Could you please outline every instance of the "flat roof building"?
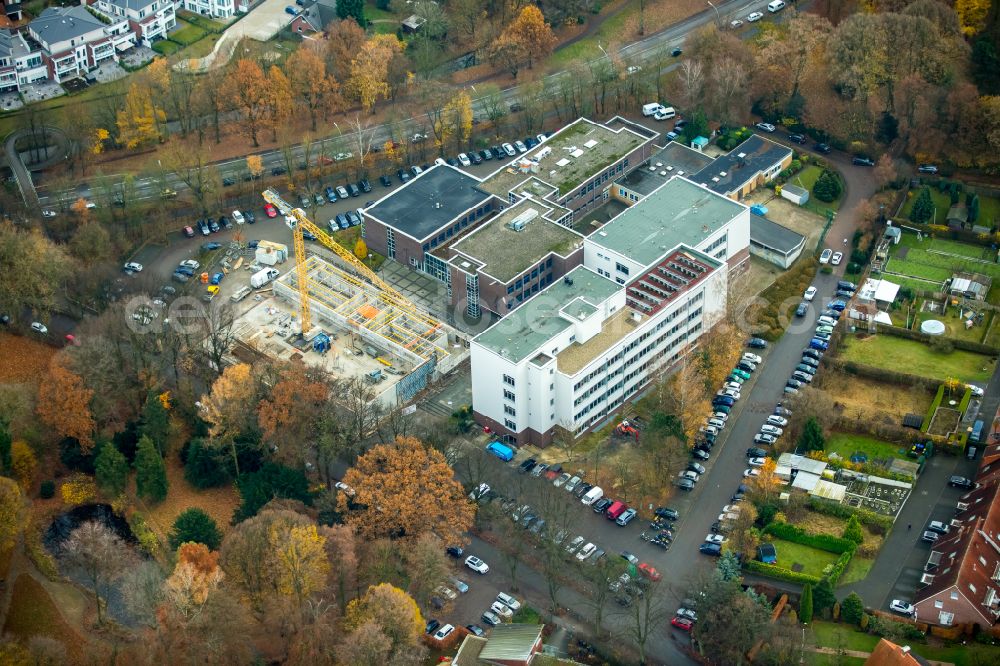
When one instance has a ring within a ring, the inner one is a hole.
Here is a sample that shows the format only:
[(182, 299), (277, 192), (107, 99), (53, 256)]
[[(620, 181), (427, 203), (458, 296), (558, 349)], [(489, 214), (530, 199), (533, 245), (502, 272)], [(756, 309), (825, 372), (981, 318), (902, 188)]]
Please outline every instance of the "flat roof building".
[(750, 253), (786, 269), (789, 268), (801, 255), (805, 242), (805, 237), (760, 215), (750, 214)]
[(753, 133), (749, 138), (727, 154), (716, 158), (713, 162), (691, 177), (692, 180), (705, 186), (715, 192), (739, 201), (758, 188), (763, 186), (791, 164), (793, 151), (789, 148)]
[(648, 162), (616, 181), (612, 192), (615, 197), (630, 205), (644, 198), (660, 187), (665, 182), (675, 176), (685, 176), (690, 177), (714, 162), (713, 158), (679, 143), (671, 141), (663, 148), (651, 155)]
[(584, 236), (558, 222), (570, 213), (563, 207), (543, 203), (533, 198), (526, 198), (498, 213), (469, 233), (435, 250), (427, 258), (427, 266), (440, 261), (440, 269), (447, 272), (445, 280), (449, 284), (453, 306), (464, 305), (468, 314), (476, 318), (483, 309), (497, 317), (503, 316), (581, 263)]
[(507, 443), (548, 445), (558, 427), (576, 437), (602, 424), (662, 371), (667, 369), (690, 350), (693, 343), (725, 313), (727, 265), (691, 248), (676, 245), (634, 274), (627, 285), (618, 282), (580, 265), (471, 341), (473, 403), (477, 420), (500, 434)]
[(749, 260), (749, 208), (682, 177), (675, 176), (664, 183), (647, 197), (625, 210), (586, 239), (584, 263), (605, 276), (624, 284), (634, 272), (645, 268), (670, 249), (682, 244), (727, 262), (732, 270)]
[(616, 123), (617, 129), (584, 118), (580, 118), (556, 132), (542, 143), (526, 153), (517, 157), (484, 179), (481, 186), (482, 190), (512, 202), (528, 193), (538, 199), (567, 207), (576, 214), (601, 205), (607, 198), (609, 188), (615, 179), (635, 168), (649, 157), (655, 132), (641, 133), (634, 129), (635, 124), (630, 122)]

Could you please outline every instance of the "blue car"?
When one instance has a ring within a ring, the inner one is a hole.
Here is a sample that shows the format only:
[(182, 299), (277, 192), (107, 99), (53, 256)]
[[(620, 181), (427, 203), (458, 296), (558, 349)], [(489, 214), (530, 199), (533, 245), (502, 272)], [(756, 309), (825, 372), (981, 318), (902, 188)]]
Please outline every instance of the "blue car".
[(210, 283), (212, 285), (219, 285), (224, 277), (224, 273), (218, 272), (211, 276)]
[(829, 346), (827, 342), (816, 338), (811, 339), (809, 344), (810, 348), (822, 351), (826, 351)]
[(839, 300), (835, 300), (830, 302), (827, 306), (829, 308), (841, 312), (846, 308), (846, 302)]
[(292, 6), (286, 6), (285, 11), (287, 13), (293, 16), (297, 16), (298, 12), (297, 8)]
[(342, 230), (348, 229), (351, 225), (348, 219), (344, 213), (338, 213), (335, 218), (338, 225)]
[(330, 203), (337, 202), (337, 196), (335, 191), (333, 187), (329, 186), (325, 188), (325, 193), (327, 198)]

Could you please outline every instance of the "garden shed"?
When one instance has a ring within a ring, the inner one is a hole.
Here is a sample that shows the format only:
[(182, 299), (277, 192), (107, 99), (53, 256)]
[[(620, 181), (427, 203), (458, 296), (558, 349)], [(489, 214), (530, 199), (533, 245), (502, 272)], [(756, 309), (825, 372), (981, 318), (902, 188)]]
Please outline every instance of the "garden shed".
[(842, 502), (846, 495), (847, 490), (846, 486), (823, 479), (820, 479), (809, 493), (810, 495), (837, 502)]
[(809, 194), (808, 190), (798, 186), (787, 184), (782, 186), (781, 187), (781, 197), (801, 206), (808, 202), (809, 198)]

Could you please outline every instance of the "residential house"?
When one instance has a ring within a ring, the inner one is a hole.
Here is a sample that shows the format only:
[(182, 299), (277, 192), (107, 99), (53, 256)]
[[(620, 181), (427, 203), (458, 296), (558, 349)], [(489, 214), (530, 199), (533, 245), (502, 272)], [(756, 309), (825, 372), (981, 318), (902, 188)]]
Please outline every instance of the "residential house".
[(117, 60), (118, 52), (126, 50), (135, 45), (135, 34), (126, 16), (107, 18), (107, 23), (90, 12), (86, 6), (48, 7), (28, 25), (28, 36), (40, 46), (40, 54), (48, 72), (49, 79), (60, 82), (76, 77), (106, 61)]
[(793, 151), (789, 148), (756, 134), (752, 135), (727, 154), (716, 158), (712, 164), (690, 178), (694, 181), (704, 185), (713, 191), (736, 200), (741, 201), (754, 191), (765, 185), (772, 180), (783, 170), (791, 166)]
[(930, 666), (930, 662), (912, 652), (909, 646), (901, 646), (882, 638), (864, 663), (864, 666)]
[(993, 480), (961, 496), (956, 508), (956, 516), (950, 523), (950, 531), (931, 546), (931, 552), (913, 602), (918, 620), (944, 626), (971, 624), (987, 627), (995, 625), (1000, 617), (1000, 500), (1000, 482)]
[(238, 13), (244, 13), (248, 11), (252, 0), (183, 0), (183, 8), (191, 12), (214, 18), (232, 18)]
[(157, 40), (166, 38), (168, 32), (176, 26), (175, 6), (173, 0), (98, 0), (92, 7), (113, 21), (126, 19), (136, 38), (136, 42), (148, 46)]
[(0, 30), (0, 92), (18, 91), (23, 86), (35, 82), (48, 80), (49, 72), (43, 57), (41, 47), (23, 33), (7, 30)]

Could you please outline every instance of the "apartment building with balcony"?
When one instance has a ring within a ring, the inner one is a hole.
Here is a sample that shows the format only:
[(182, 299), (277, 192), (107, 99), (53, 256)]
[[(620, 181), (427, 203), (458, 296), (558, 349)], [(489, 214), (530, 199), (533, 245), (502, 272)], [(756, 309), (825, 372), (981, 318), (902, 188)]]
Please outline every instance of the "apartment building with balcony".
[(23, 33), (6, 30), (0, 30), (0, 92), (8, 92), (20, 90), (22, 86), (35, 82), (48, 80), (49, 73), (39, 45), (28, 38)]
[(106, 61), (117, 61), (119, 52), (127, 50), (135, 45), (135, 34), (126, 17), (109, 18), (107, 24), (93, 14), (83, 5), (69, 7), (48, 7), (35, 19), (29, 23), (27, 37), (38, 46), (38, 52), (47, 69), (49, 80), (61, 82), (82, 74)]
[[(231, 18), (235, 16), (237, 12), (244, 13), (248, 10), (251, 3), (247, 0), (183, 0), (183, 8), (189, 11), (213, 18)], [(178, 6), (182, 3), (178, 1)]]
[(126, 20), (136, 38), (135, 42), (149, 47), (156, 40), (166, 38), (168, 32), (176, 26), (175, 4), (173, 0), (98, 0), (91, 6), (113, 22)]

